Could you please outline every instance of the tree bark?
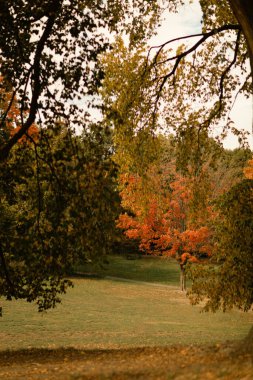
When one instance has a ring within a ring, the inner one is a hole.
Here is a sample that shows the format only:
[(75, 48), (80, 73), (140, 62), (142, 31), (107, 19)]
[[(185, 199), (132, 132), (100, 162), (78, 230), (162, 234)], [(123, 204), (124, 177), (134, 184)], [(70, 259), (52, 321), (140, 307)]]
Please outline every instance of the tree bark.
[(253, 5), (252, 0), (229, 0), (232, 10), (235, 16), (241, 27), (243, 32), (246, 39), (251, 67), (251, 71), (252, 83), (253, 81)]

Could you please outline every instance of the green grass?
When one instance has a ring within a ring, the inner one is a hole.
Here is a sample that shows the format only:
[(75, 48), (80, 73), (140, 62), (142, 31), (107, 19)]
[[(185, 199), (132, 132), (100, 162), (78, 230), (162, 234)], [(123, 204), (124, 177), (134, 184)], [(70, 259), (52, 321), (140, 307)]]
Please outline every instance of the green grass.
[[(252, 312), (245, 314), (237, 311), (233, 311), (225, 314), (221, 312), (214, 314), (200, 313), (200, 307), (191, 307), (184, 293), (180, 292), (175, 286), (178, 282), (178, 273), (177, 266), (172, 262), (165, 263), (158, 259), (136, 260), (125, 260), (126, 267), (122, 269), (123, 261), (114, 257), (115, 263), (107, 273), (119, 277), (128, 275), (130, 279), (166, 283), (174, 286), (157, 286), (150, 284), (116, 281), (104, 278), (100, 279), (74, 279), (75, 287), (64, 296), (62, 304), (55, 309), (42, 314), (37, 312), (35, 305), (28, 304), (22, 301), (0, 301), (3, 308), (4, 314), (0, 321), (0, 350), (39, 347), (51, 347), (70, 346), (78, 348), (109, 348), (147, 346), (161, 346), (173, 344), (208, 344), (241, 339), (247, 334), (253, 322), (253, 316)], [(169, 267), (160, 268), (161, 263)]]
[(87, 264), (80, 265), (76, 267), (77, 272), (91, 273), (95, 273), (101, 276), (113, 276), (127, 279), (171, 285), (175, 286), (179, 286), (179, 264), (174, 260), (169, 258), (151, 257), (145, 257), (141, 259), (131, 260), (126, 259), (126, 257), (122, 255), (120, 256), (114, 255), (108, 257), (108, 264), (105, 264), (103, 268), (94, 266)]

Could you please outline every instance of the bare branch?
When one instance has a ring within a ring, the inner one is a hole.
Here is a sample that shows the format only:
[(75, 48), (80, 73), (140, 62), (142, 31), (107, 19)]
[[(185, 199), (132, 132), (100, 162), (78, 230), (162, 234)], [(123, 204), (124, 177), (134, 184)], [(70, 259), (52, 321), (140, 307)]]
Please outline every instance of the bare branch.
[(219, 111), (221, 110), (222, 100), (223, 100), (224, 88), (224, 81), (226, 77), (226, 76), (236, 61), (239, 49), (240, 40), (241, 34), (241, 30), (239, 30), (237, 36), (236, 44), (235, 46), (234, 55), (233, 59), (229, 65), (224, 71), (221, 76), (220, 83), (220, 87), (219, 106)]
[[(166, 83), (170, 77), (174, 76), (180, 63), (182, 59), (194, 52), (208, 39), (224, 31), (232, 30), (236, 30), (239, 32), (238, 43), (236, 43), (236, 53), (234, 58), (236, 59), (239, 47), (239, 41), (241, 29), (240, 25), (234, 24), (228, 24), (212, 30), (208, 32), (204, 33), (185, 36), (173, 39), (153, 48), (159, 48), (153, 60), (153, 67), (156, 68), (156, 66), (164, 64), (171, 61), (175, 61), (174, 65), (170, 72), (164, 75), (157, 79), (161, 80), (157, 93), (155, 103), (155, 108), (156, 110), (163, 89)], [(171, 57), (158, 62), (158, 58), (165, 46), (166, 46), (176, 41), (180, 41), (184, 39), (194, 38), (201, 37), (195, 44), (188, 49), (178, 54)], [(224, 77), (222, 80), (222, 84), (227, 73), (230, 69), (234, 63), (233, 61), (229, 66), (224, 73)], [(148, 53), (148, 58), (149, 58), (152, 47)]]
[(158, 64), (167, 62), (173, 60), (177, 59), (177, 58), (182, 56), (182, 58), (194, 51), (204, 42), (209, 38), (224, 31), (231, 30), (241, 30), (241, 28), (239, 24), (228, 24), (222, 26), (218, 28), (212, 29), (212, 30), (208, 32), (189, 35), (176, 38), (175, 38), (164, 43), (160, 45), (156, 46), (150, 48), (148, 55), (148, 58), (152, 49), (159, 49), (156, 54), (154, 60), (154, 64), (156, 64), (157, 62), (158, 57), (164, 48), (166, 46), (174, 42), (179, 41), (186, 39), (192, 38), (201, 37), (191, 48), (180, 54), (172, 57), (163, 61), (158, 63)]

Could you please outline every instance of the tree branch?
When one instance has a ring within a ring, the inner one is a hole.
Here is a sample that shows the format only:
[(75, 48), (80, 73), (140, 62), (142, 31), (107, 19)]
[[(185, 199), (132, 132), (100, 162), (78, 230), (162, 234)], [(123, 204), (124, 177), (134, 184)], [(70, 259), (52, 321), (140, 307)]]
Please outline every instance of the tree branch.
[(4, 124), (8, 114), (12, 106), (16, 96), (16, 92), (18, 91), (14, 90), (16, 91), (13, 91), (12, 95), (7, 108), (3, 115), (1, 119), (0, 127), (3, 128), (4, 128)]
[(30, 107), (29, 115), (27, 119), (18, 132), (14, 134), (6, 144), (0, 148), (0, 162), (6, 159), (11, 149), (17, 142), (28, 130), (34, 122), (37, 113), (38, 105), (38, 100), (42, 90), (42, 85), (40, 79), (42, 54), (45, 47), (46, 43), (50, 36), (56, 19), (61, 2), (61, 0), (58, 0), (55, 4), (54, 12), (51, 12), (49, 16), (43, 33), (41, 38), (38, 43), (35, 53), (34, 60), (32, 67), (33, 73), (32, 77), (33, 85), (33, 90), (31, 102)]
[[(165, 84), (170, 77), (174, 76), (179, 65), (183, 58), (187, 56), (198, 49), (198, 47), (202, 45), (207, 39), (224, 31), (233, 30), (241, 31), (240, 25), (234, 24), (228, 24), (214, 29), (209, 32), (191, 35), (181, 37), (170, 40), (158, 46), (153, 47), (149, 49), (147, 60), (149, 57), (152, 49), (158, 49), (153, 60), (153, 67), (172, 61), (176, 61), (175, 62), (171, 71), (158, 79), (162, 80), (162, 81), (159, 87), (156, 98), (155, 103), (157, 105), (159, 101), (161, 94)], [(158, 58), (165, 46), (166, 46), (174, 42), (183, 40), (184, 39), (195, 38), (197, 37), (201, 37), (193, 46), (181, 53), (174, 56), (158, 62)]]
[(239, 30), (237, 34), (237, 38), (234, 52), (234, 56), (233, 59), (229, 65), (224, 71), (221, 76), (220, 85), (220, 89), (219, 104), (219, 108), (218, 112), (220, 112), (223, 98), (224, 90), (224, 81), (226, 77), (226, 76), (236, 61), (239, 49), (240, 40), (241, 34), (241, 30)]
[(15, 297), (16, 295), (15, 287), (14, 286), (10, 278), (5, 259), (4, 254), (2, 247), (2, 245), (0, 242), (0, 259), (1, 265), (3, 269), (3, 271), (7, 285), (8, 285), (9, 290), (8, 294), (11, 293), (11, 295)]

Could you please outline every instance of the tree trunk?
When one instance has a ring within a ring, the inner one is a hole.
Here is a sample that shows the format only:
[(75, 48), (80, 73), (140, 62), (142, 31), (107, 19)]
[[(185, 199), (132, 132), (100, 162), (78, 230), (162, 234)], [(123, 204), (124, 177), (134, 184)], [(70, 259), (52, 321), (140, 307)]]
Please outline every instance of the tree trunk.
[(252, 361), (253, 359), (253, 325), (250, 330), (243, 343), (243, 346), (247, 353), (250, 353), (252, 357)]
[(250, 60), (251, 68), (251, 73), (252, 81), (253, 83), (253, 5), (252, 0), (229, 0), (230, 5), (237, 20), (241, 27), (246, 39)]
[(252, 326), (248, 334), (243, 340), (239, 341), (235, 347), (234, 351), (231, 353), (236, 357), (238, 357), (240, 355), (249, 355), (253, 362), (253, 328)]
[(186, 275), (184, 266), (180, 265), (180, 287), (182, 291), (185, 291), (186, 289)]

